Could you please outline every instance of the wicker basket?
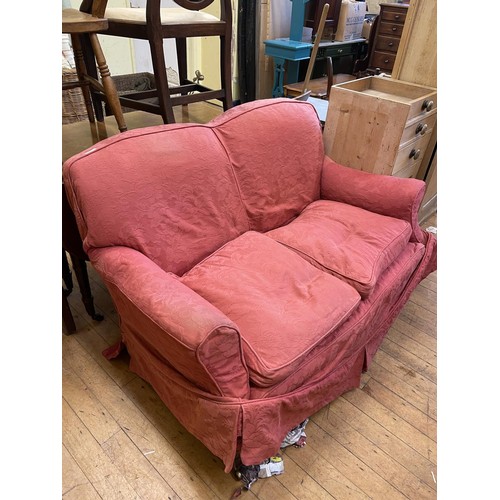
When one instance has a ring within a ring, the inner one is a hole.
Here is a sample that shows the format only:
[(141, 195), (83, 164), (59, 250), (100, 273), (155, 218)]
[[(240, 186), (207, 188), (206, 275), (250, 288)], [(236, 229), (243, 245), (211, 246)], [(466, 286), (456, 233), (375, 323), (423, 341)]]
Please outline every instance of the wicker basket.
[[(89, 119), (88, 117), (82, 92), (80, 88), (76, 88), (62, 91), (62, 104), (63, 124), (72, 123)], [(147, 72), (112, 76), (114, 82), (119, 95), (124, 96), (132, 92), (150, 90), (156, 89), (154, 74)], [(74, 81), (77, 79), (76, 74), (76, 70), (72, 69), (63, 68), (62, 77), (64, 82)], [(178, 77), (176, 72), (168, 67), (167, 72), (170, 85), (173, 86), (178, 85)], [(158, 98), (150, 98), (142, 101), (158, 104)], [(134, 109), (126, 107), (122, 107), (123, 113), (134, 111)]]
[[(147, 72), (140, 72), (140, 73), (120, 75), (112, 76), (119, 95), (124, 96), (133, 92), (138, 92), (156, 89), (156, 86), (154, 74)], [(169, 67), (167, 69), (167, 77), (170, 89), (173, 89), (179, 85), (179, 77), (176, 71)], [(142, 99), (141, 102), (149, 103), (158, 105), (159, 101), (157, 97)], [(134, 111), (132, 108), (122, 107), (124, 113)]]
[[(81, 88), (72, 88), (74, 89), (62, 90), (62, 121), (63, 125), (85, 120), (87, 120), (88, 116)], [(76, 70), (73, 69), (63, 68), (62, 73), (62, 82), (68, 82), (77, 80), (76, 74)]]
[[(146, 72), (139, 73), (111, 76), (114, 82), (119, 96), (125, 96), (133, 92), (151, 90), (156, 88), (154, 76), (152, 73)], [(141, 102), (148, 102), (154, 104), (158, 104), (158, 98), (152, 98), (150, 99), (145, 99)], [(122, 110), (124, 113), (134, 111), (134, 109), (122, 106)]]

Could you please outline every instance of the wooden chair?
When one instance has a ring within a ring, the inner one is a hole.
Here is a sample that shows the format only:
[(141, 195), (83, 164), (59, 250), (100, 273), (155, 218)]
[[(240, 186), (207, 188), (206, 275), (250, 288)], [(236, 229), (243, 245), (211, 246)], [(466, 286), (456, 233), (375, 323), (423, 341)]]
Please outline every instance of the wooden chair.
[[(94, 0), (91, 8), (88, 13), (69, 8), (62, 10), (62, 33), (70, 34), (75, 58), (77, 80), (62, 83), (63, 90), (80, 87), (82, 91), (88, 116), (91, 122), (95, 122), (95, 116), (92, 104), (90, 88), (100, 94), (108, 105), (115, 118), (121, 133), (127, 129), (115, 85), (111, 77), (97, 34), (108, 29), (108, 21), (104, 17), (107, 0)], [(101, 81), (97, 80), (96, 74), (91, 72), (83, 56), (82, 45), (88, 38), (95, 58), (93, 70), (96, 63), (100, 74)], [(103, 112), (97, 114), (99, 119)]]
[[(344, 73), (334, 74), (333, 71), (332, 57), (327, 57), (326, 62), (327, 76), (311, 79), (308, 85), (311, 97), (322, 99), (329, 100), (330, 91), (333, 84), (335, 85), (356, 79), (357, 77), (354, 75)], [(304, 85), (304, 81), (295, 83), (283, 85), (285, 97), (295, 98), (303, 92)]]
[[(105, 15), (109, 23), (106, 34), (134, 39), (149, 40), (156, 89), (139, 92), (130, 92), (119, 97), (123, 106), (161, 115), (165, 123), (175, 123), (173, 107), (177, 105), (185, 105), (190, 103), (215, 99), (221, 100), (225, 111), (232, 106), (231, 51), (232, 19), (231, 0), (220, 0), (220, 18), (213, 16), (200, 10), (212, 4), (214, 0), (174, 0), (180, 8), (161, 8), (161, 0), (148, 0), (145, 8), (106, 8)], [(217, 36), (220, 40), (220, 73), (221, 89), (214, 90), (200, 84), (199, 78), (195, 81), (188, 79), (186, 41), (189, 37), (208, 37)], [(175, 38), (178, 63), (180, 85), (170, 88), (166, 69), (163, 39)], [(80, 10), (88, 13), (93, 7), (96, 0), (83, 0)], [(151, 102), (152, 97), (157, 99), (157, 104)]]

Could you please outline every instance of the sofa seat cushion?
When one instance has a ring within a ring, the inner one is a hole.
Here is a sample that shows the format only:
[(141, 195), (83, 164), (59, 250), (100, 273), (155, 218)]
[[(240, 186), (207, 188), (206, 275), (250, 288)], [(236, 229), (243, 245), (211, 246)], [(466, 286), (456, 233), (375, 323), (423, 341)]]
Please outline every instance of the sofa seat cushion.
[(259, 387), (269, 387), (289, 376), (300, 364), (314, 346), (333, 332), (351, 313), (359, 303), (360, 297), (354, 288), (333, 276), (316, 268), (296, 253), (266, 236), (250, 230), (225, 245), (181, 277), (181, 281), (218, 308), (236, 324), (243, 340), (243, 350), (251, 381)]
[(327, 200), (319, 200), (312, 203), (295, 219), (289, 224), (265, 233), (270, 237), (296, 251), (311, 263), (341, 279), (355, 288), (363, 298), (368, 297), (384, 270), (392, 263), (408, 244), (411, 234), (411, 227), (408, 222), (374, 213), (351, 205)]

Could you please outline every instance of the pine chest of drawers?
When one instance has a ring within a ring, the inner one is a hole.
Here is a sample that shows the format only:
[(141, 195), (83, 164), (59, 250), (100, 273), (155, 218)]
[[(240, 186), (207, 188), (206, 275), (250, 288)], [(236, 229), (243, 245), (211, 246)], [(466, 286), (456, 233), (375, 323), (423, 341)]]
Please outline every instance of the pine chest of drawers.
[(371, 76), (332, 86), (324, 131), (325, 153), (335, 161), (349, 167), (380, 174), (415, 178), (437, 120), (437, 90), (433, 88), (379, 76)]
[(408, 9), (409, 4), (384, 3), (380, 5), (380, 12), (373, 44), (373, 48), (370, 58), (369, 67), (374, 68), (378, 68), (385, 73), (391, 73), (394, 65)]

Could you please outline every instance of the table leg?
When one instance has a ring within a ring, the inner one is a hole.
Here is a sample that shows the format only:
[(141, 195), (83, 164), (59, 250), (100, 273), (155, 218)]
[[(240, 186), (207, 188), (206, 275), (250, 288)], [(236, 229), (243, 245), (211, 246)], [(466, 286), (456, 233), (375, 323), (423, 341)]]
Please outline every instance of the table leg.
[(273, 98), (279, 97), (283, 97), (284, 95), (283, 83), (285, 67), (285, 59), (278, 57), (274, 57), (274, 79), (272, 95)]
[(297, 61), (289, 60), (287, 65), (286, 78), (286, 83), (288, 84), (292, 84), (298, 82), (299, 70), (300, 65), (300, 61)]

